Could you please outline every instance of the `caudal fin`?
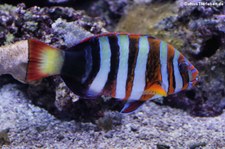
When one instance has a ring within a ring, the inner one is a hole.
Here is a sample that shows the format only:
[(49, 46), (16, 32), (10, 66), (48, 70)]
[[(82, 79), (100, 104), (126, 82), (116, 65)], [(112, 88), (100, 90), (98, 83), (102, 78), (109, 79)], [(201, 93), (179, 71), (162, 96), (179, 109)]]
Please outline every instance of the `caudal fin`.
[(42, 78), (54, 75), (60, 74), (61, 69), (63, 64), (64, 58), (64, 52), (56, 48), (54, 48), (40, 41), (32, 39), (29, 40), (28, 41), (29, 48), (28, 63), (27, 70), (26, 81), (31, 81), (38, 80)]

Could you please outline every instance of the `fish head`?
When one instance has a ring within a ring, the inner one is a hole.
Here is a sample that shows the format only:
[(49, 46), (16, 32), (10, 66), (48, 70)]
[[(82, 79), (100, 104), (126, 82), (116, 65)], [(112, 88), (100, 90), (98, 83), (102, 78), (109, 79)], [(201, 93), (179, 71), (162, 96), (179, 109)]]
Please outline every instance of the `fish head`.
[(190, 61), (188, 61), (184, 56), (180, 56), (182, 57), (180, 58), (178, 63), (179, 67), (179, 70), (183, 80), (183, 86), (182, 90), (185, 89), (189, 89), (196, 85), (197, 81), (198, 83), (199, 77), (199, 71), (192, 65)]

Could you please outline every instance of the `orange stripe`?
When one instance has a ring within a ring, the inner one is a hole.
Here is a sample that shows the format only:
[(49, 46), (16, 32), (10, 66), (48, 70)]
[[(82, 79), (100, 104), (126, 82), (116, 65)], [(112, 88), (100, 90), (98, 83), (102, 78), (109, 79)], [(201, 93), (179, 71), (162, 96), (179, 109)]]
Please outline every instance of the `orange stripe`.
[(175, 80), (173, 73), (174, 73), (173, 62), (174, 55), (175, 51), (174, 52), (174, 47), (168, 44), (168, 55), (167, 60), (168, 66), (167, 64), (168, 68), (168, 74), (169, 84), (168, 95), (174, 93), (174, 86), (173, 84), (175, 83), (174, 78)]
[(116, 96), (116, 80), (114, 80), (111, 86), (111, 96), (114, 97)]
[[(188, 70), (188, 66), (185, 68), (187, 69), (182, 72), (181, 73), (182, 78), (183, 82), (183, 85), (182, 90), (186, 89), (188, 87), (189, 79)], [(185, 58), (181, 53), (178, 60), (178, 62), (179, 64), (184, 63), (185, 63)]]
[(131, 34), (130, 36), (129, 34), (129, 51), (128, 68), (128, 75), (126, 87), (126, 95), (124, 99), (125, 100), (126, 100), (130, 97), (132, 90), (133, 83), (134, 77), (134, 71), (135, 67), (138, 54), (138, 49), (139, 51), (138, 47), (139, 47), (138, 45), (140, 36), (138, 35)]
[(161, 83), (162, 81), (162, 77), (160, 67), (160, 49), (159, 51), (160, 45), (160, 40), (156, 39), (149, 39), (150, 44), (150, 48), (148, 64), (147, 69), (148, 70), (147, 75), (149, 82), (152, 83), (158, 82)]
[[(162, 77), (160, 67), (160, 49), (159, 51), (160, 44), (160, 40), (158, 39), (154, 39), (150, 37), (149, 38), (150, 52), (149, 52), (147, 65), (146, 74), (146, 81), (145, 90), (149, 89), (152, 85), (152, 84), (157, 83), (161, 84), (162, 80)], [(153, 97), (155, 95), (150, 94), (148, 95), (142, 95), (141, 99), (139, 100), (144, 101), (145, 101)]]
[[(154, 94), (144, 94), (146, 95), (141, 95), (143, 96), (139, 99), (142, 101), (146, 101), (154, 96)], [(152, 84), (149, 82), (146, 84), (145, 90), (146, 90), (151, 87)]]
[(111, 83), (109, 86), (109, 84), (105, 86), (105, 87), (101, 94), (106, 96), (115, 97), (116, 92), (115, 94), (116, 90), (116, 80), (113, 80), (109, 82)]
[(139, 37), (140, 39), (140, 34), (128, 34), (130, 40), (135, 40), (137, 45), (136, 47), (138, 52), (139, 48), (138, 50)]
[(126, 98), (125, 96), (124, 100), (128, 100), (128, 99), (130, 96), (132, 91), (133, 81), (133, 77), (127, 77), (129, 78), (128, 81), (126, 89)]

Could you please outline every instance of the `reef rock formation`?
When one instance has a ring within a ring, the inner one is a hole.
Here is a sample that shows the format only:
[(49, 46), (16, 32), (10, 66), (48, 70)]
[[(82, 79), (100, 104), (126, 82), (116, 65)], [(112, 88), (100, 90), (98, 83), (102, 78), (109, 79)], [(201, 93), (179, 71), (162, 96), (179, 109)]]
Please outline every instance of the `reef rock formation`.
[[(8, 5), (0, 5), (0, 45), (3, 45), (0, 49), (1, 53), (0, 60), (1, 61), (0, 68), (0, 74), (10, 74), (20, 81), (24, 82), (27, 60), (27, 50), (23, 47), (27, 47), (27, 43), (19, 44), (23, 48), (17, 47), (18, 45), (9, 46), (9, 44), (19, 41), (31, 38), (35, 38), (58, 48), (65, 49), (74, 45), (83, 39), (92, 35), (106, 31), (103, 27), (104, 23), (98, 19), (90, 18), (82, 11), (75, 11), (74, 9), (65, 7), (58, 7), (42, 8), (35, 6), (27, 9), (24, 4), (20, 4), (16, 7)], [(71, 117), (82, 118), (81, 113), (85, 114), (85, 107), (92, 107), (98, 111), (100, 110), (98, 102), (92, 103), (83, 101), (74, 103), (78, 98), (67, 88), (62, 80), (58, 77), (52, 77), (32, 85), (22, 85), (21, 89), (25, 91), (34, 104), (46, 108), (51, 113), (59, 117), (66, 118)], [(1, 77), (2, 82), (7, 82), (8, 77)], [(90, 115), (92, 117), (91, 111), (87, 111)], [(75, 108), (79, 111), (74, 111)]]
[(28, 42), (23, 40), (14, 44), (9, 45), (0, 47), (0, 75), (6, 74), (10, 74), (16, 79), (22, 82), (25, 82), (26, 70), (27, 63), (28, 59)]

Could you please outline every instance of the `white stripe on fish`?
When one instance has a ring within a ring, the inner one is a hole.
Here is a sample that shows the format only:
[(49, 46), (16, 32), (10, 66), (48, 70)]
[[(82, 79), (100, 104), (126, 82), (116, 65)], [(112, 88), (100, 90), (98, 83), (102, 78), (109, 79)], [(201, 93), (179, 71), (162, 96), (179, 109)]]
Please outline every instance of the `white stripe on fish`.
[(110, 70), (110, 69), (111, 51), (108, 39), (108, 37), (101, 37), (99, 38), (100, 52), (100, 68), (96, 76), (91, 84), (89, 89), (87, 93), (87, 94), (96, 96), (101, 92), (105, 85), (107, 81)]

